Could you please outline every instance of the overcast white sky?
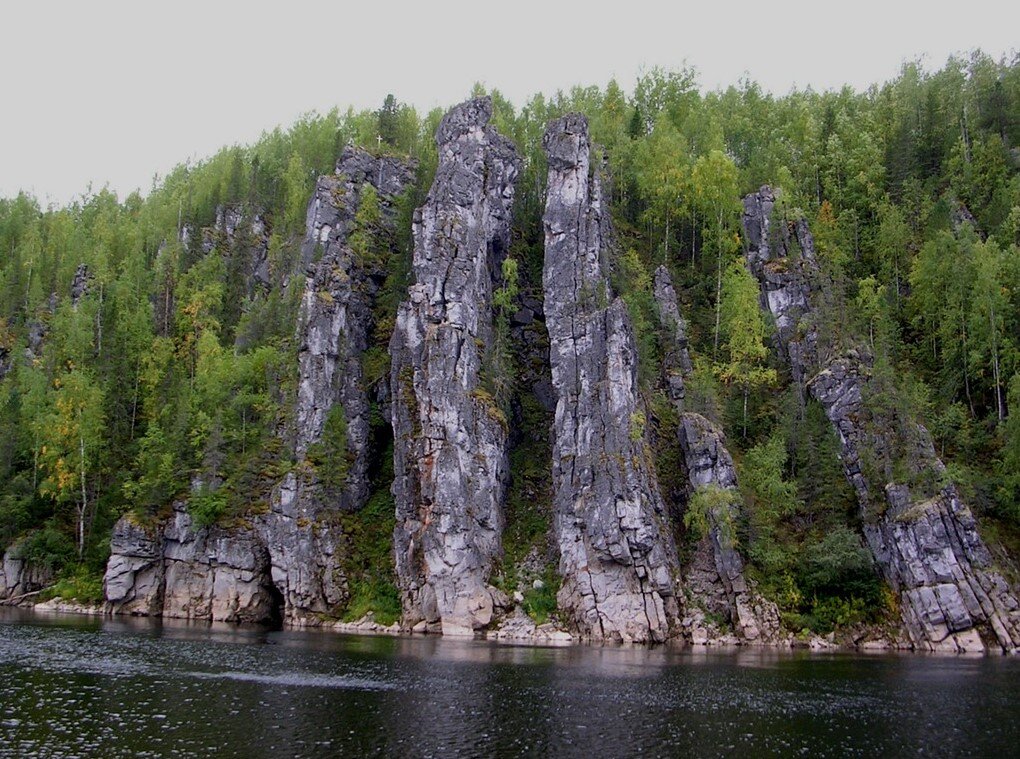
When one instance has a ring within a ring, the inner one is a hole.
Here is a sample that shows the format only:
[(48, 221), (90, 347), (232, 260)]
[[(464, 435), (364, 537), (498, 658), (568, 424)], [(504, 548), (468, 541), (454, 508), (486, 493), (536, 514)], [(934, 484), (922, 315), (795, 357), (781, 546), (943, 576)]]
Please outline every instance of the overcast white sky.
[(107, 183), (122, 196), (136, 188), (148, 191), (153, 176), (190, 157), (202, 158), (226, 144), (253, 142), (263, 130), (290, 123), (303, 112), (339, 107), (377, 107), (388, 92), (423, 109), (463, 100), (476, 80), (497, 88), (519, 105), (536, 91), (550, 92), (576, 84), (604, 84), (613, 76), (629, 91), (641, 67), (694, 65), (704, 89), (727, 85), (747, 74), (775, 93), (786, 93), (792, 86), (828, 89), (847, 83), (859, 88), (894, 77), (903, 61), (920, 57), (937, 69), (950, 54), (980, 47), (997, 58), (1020, 45), (1020, 3), (998, 0), (958, 2), (881, 0), (720, 2), (707, 0), (691, 3), (643, 0), (474, 2), (459, 0), (261, 3), (182, 0), (161, 2), (23, 0), (4, 4), (0, 14), (0, 197), (30, 189), (43, 201), (66, 202), (92, 182), (95, 190)]

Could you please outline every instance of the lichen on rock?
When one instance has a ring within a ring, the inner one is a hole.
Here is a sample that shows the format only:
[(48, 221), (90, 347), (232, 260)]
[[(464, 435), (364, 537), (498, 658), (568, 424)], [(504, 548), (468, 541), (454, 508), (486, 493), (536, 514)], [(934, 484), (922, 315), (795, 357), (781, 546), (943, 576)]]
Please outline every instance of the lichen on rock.
[(489, 583), (493, 565), (500, 554), (504, 501), (508, 479), (506, 415), (485, 385), (483, 366), (493, 333), (492, 292), (509, 246), (511, 212), (520, 160), (511, 142), (489, 125), (493, 107), (489, 98), (477, 98), (456, 106), (444, 116), (435, 135), (439, 156), (435, 179), (426, 200), (414, 215), (413, 283), (399, 311), (390, 347), (395, 470), (393, 490), (398, 518), (394, 535), (397, 574), (402, 597), (404, 623), (408, 628), (467, 635), (487, 627), (509, 600)]

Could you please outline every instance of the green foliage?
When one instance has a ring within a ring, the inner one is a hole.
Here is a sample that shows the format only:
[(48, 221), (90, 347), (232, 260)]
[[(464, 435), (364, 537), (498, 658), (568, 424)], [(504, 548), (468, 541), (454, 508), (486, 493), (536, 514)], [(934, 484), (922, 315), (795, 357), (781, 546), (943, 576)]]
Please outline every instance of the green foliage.
[(551, 455), (550, 418), (533, 394), (527, 393), (520, 397), (522, 439), (509, 451), (511, 480), (505, 507), (506, 524), (503, 533), (504, 566), (512, 571), (534, 547), (542, 551), (549, 534), (552, 503), (551, 469), (548, 465)]
[(645, 387), (650, 387), (658, 380), (661, 360), (658, 342), (658, 316), (652, 288), (652, 279), (648, 268), (643, 262), (634, 248), (626, 248), (614, 263), (613, 280), (614, 290), (620, 294), (627, 306), (638, 352), (639, 379)]
[(399, 594), (396, 587), (392, 557), (395, 520), (395, 505), (390, 489), (393, 474), (392, 463), (392, 445), (379, 452), (382, 468), (374, 482), (374, 489), (367, 503), (360, 511), (340, 513), (338, 517), (346, 540), (346, 545), (341, 555), (341, 565), (350, 587), (350, 597), (341, 613), (344, 621), (357, 621), (371, 611), (379, 624), (389, 625), (399, 620), (401, 612)]
[(94, 571), (83, 565), (76, 565), (65, 570), (53, 585), (40, 595), (42, 599), (60, 598), (66, 601), (74, 601), (87, 605), (100, 605), (103, 600), (103, 571)]
[(752, 391), (774, 384), (777, 380), (776, 371), (766, 366), (769, 351), (765, 344), (767, 333), (767, 324), (758, 303), (759, 286), (741, 261), (734, 261), (728, 268), (723, 279), (721, 309), (721, 328), (728, 360), (717, 368), (721, 381), (737, 388), (743, 397), (742, 428), (745, 438), (747, 434), (747, 413), (748, 397)]
[(740, 486), (748, 505), (750, 538), (748, 548), (748, 556), (767, 573), (778, 574), (789, 569), (790, 557), (781, 533), (783, 521), (795, 513), (800, 505), (796, 484), (785, 478), (787, 458), (786, 441), (781, 435), (775, 434), (767, 440), (749, 449), (738, 468)]
[(557, 601), (556, 597), (561, 583), (561, 579), (553, 565), (546, 567), (541, 579), (524, 590), (523, 608), (538, 626), (544, 624), (554, 616), (557, 610)]
[(188, 501), (188, 510), (196, 525), (200, 527), (208, 527), (217, 523), (227, 512), (228, 503), (226, 490), (214, 490), (204, 487), (191, 495)]
[(736, 526), (737, 510), (740, 504), (740, 494), (731, 488), (724, 488), (714, 484), (699, 486), (691, 497), (683, 518), (684, 526), (698, 536), (708, 535), (711, 530), (718, 529), (721, 542), (736, 545)]
[(73, 540), (67, 533), (61, 530), (55, 522), (49, 521), (40, 528), (31, 532), (22, 540), (13, 546), (13, 556), (34, 565), (46, 567), (52, 570), (62, 568), (74, 557), (76, 552)]
[(326, 416), (321, 435), (318, 441), (309, 446), (306, 458), (314, 469), (319, 482), (330, 491), (338, 491), (345, 486), (351, 462), (350, 455), (347, 444), (347, 425), (346, 416), (342, 404), (336, 403), (330, 409)]

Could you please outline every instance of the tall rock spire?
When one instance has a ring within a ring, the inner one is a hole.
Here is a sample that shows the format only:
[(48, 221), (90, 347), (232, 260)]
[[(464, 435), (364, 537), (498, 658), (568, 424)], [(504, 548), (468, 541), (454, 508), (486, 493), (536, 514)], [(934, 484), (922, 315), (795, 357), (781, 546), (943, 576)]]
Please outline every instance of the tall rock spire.
[[(1016, 593), (994, 568), (990, 552), (977, 531), (975, 518), (953, 483), (924, 492), (905, 483), (877, 481), (862, 463), (864, 452), (878, 450), (886, 443), (867, 424), (867, 409), (863, 398), (872, 379), (873, 358), (862, 348), (842, 352), (820, 345), (816, 302), (821, 288), (813, 240), (805, 220), (776, 225), (772, 217), (775, 195), (767, 185), (744, 199), (745, 260), (762, 287), (762, 304), (775, 320), (777, 349), (790, 366), (792, 375), (822, 407), (840, 436), (843, 470), (857, 494), (864, 523), (864, 534), (883, 575), (899, 597), (902, 620), (915, 647), (943, 651), (982, 651), (989, 645), (1014, 652), (1020, 644), (1020, 607)], [(945, 469), (924, 427), (914, 423), (906, 464), (919, 480), (939, 481)]]
[(553, 384), (556, 396), (553, 457), (554, 523), (561, 554), (559, 604), (569, 623), (582, 637), (636, 641), (663, 641), (677, 630), (678, 607), (674, 592), (679, 563), (645, 444), (646, 415), (638, 391), (636, 346), (625, 302), (610, 292), (608, 255), (612, 245), (612, 231), (599, 171), (593, 164), (586, 117), (573, 113), (549, 124), (543, 140), (549, 167), (545, 228), (544, 290)]
[(466, 634), (487, 627), (506, 598), (488, 584), (494, 561), (500, 555), (504, 500), (508, 477), (506, 418), (486, 386), (486, 352), (492, 348), (492, 291), (509, 246), (511, 212), (520, 161), (512, 144), (488, 125), (493, 110), (490, 98), (476, 98), (455, 107), (442, 119), (436, 135), (439, 155), (436, 176), (427, 198), (414, 217), (413, 283), (398, 313), (391, 343), (396, 514), (395, 553), (405, 626), (450, 634)]

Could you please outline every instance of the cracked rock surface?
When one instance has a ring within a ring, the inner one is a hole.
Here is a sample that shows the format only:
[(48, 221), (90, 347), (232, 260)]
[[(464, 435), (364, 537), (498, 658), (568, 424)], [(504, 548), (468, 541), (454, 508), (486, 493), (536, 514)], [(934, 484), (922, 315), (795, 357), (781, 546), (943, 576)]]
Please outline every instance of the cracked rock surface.
[[(298, 430), (295, 443), (298, 465), (272, 490), (268, 512), (254, 516), (248, 526), (230, 530), (194, 525), (183, 503), (176, 503), (172, 517), (146, 530), (125, 516), (115, 526), (105, 581), (107, 608), (113, 612), (222, 621), (268, 622), (279, 619), (296, 625), (319, 625), (330, 619), (350, 595), (339, 561), (347, 542), (335, 515), (362, 507), (369, 494), (369, 389), (364, 386), (361, 359), (374, 325), (373, 304), (384, 276), (354, 254), (347, 242), (366, 182), (377, 190), (385, 228), (393, 229), (393, 200), (413, 182), (415, 168), (407, 162), (348, 147), (341, 156), (334, 174), (320, 178), (309, 206), (304, 252), (308, 267), (299, 325), (299, 383), (295, 412)], [(321, 439), (325, 417), (337, 403), (345, 409), (350, 470), (340, 492), (325, 492), (306, 457), (309, 447)], [(266, 229), (257, 214), (249, 231), (247, 218), (240, 209), (220, 208), (214, 232), (233, 246), (246, 246), (242, 233), (261, 240)]]
[(608, 279), (612, 232), (598, 165), (594, 165), (586, 118), (573, 113), (550, 123), (543, 140), (549, 168), (545, 228), (544, 291), (553, 385), (556, 401), (553, 456), (554, 524), (561, 555), (559, 567), (562, 582), (557, 601), (569, 624), (583, 638), (657, 642), (677, 633), (679, 612), (675, 592), (679, 564), (643, 436), (646, 416), (637, 388), (637, 354), (628, 312), (622, 299), (612, 294)]
[(489, 98), (477, 98), (456, 106), (444, 116), (437, 130), (438, 167), (426, 201), (414, 214), (413, 284), (399, 310), (390, 346), (396, 513), (394, 540), (405, 627), (465, 635), (492, 625), (498, 610), (508, 604), (505, 595), (488, 584), (494, 561), (500, 556), (504, 501), (508, 480), (506, 417), (485, 385), (484, 366), (493, 333), (492, 292), (509, 245), (511, 213), (520, 161), (512, 143), (488, 124), (493, 109)]
[[(776, 195), (767, 185), (743, 199), (746, 263), (761, 285), (761, 302), (776, 323), (776, 348), (789, 365), (794, 379), (821, 404), (840, 437), (843, 470), (857, 493), (865, 525), (863, 531), (882, 574), (899, 597), (903, 623), (914, 646), (925, 651), (984, 651), (988, 646), (1014, 652), (1020, 644), (1020, 608), (1015, 591), (995, 568), (989, 551), (977, 531), (975, 519), (954, 485), (943, 487), (931, 498), (914, 495), (905, 484), (870, 481), (861, 464), (861, 453), (883, 444), (865, 429), (862, 394), (871, 379), (872, 359), (864, 350), (851, 350), (839, 355), (829, 355), (819, 347), (815, 302), (821, 291), (814, 246), (806, 221), (773, 223), (772, 214)], [(918, 426), (907, 463), (911, 471), (931, 474), (935, 481), (944, 469), (925, 428)]]
[[(735, 523), (737, 507), (735, 502), (728, 507), (728, 513), (709, 513), (709, 533), (699, 542), (689, 566), (685, 567), (683, 584), (691, 597), (684, 614), (684, 630), (693, 642), (707, 642), (712, 638), (707, 613), (729, 620), (738, 640), (751, 643), (775, 640), (781, 630), (777, 606), (757, 594), (744, 577), (744, 562), (734, 543), (729, 527)], [(730, 491), (738, 498), (736, 471), (722, 431), (702, 415), (684, 410), (684, 382), (693, 369), (686, 338), (686, 323), (680, 312), (675, 290), (666, 266), (659, 266), (654, 275), (654, 293), (663, 330), (663, 368), (666, 391), (680, 414), (678, 443), (681, 450), (689, 488), (688, 499), (700, 488), (711, 486)]]

